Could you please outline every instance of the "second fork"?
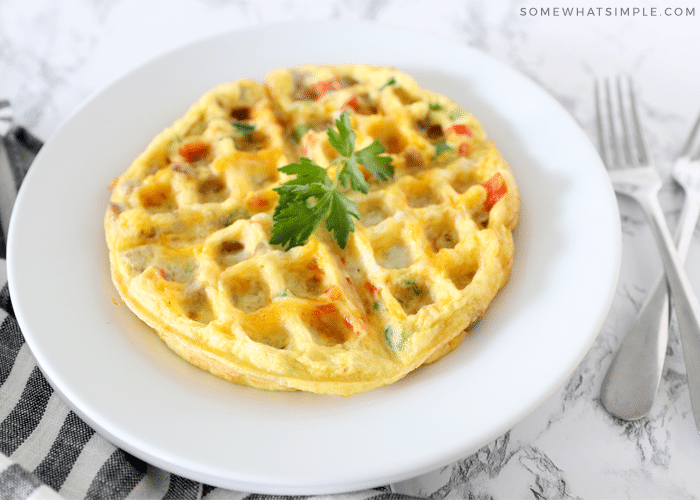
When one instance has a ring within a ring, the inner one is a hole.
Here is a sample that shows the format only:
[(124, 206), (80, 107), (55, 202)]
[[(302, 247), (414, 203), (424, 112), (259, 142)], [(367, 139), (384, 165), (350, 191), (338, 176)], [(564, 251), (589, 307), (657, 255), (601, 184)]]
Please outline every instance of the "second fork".
[[(700, 429), (700, 305), (683, 267), (683, 263), (677, 252), (658, 199), (658, 195), (662, 185), (661, 178), (649, 160), (637, 114), (635, 98), (630, 81), (628, 85), (628, 103), (629, 113), (625, 111), (622, 86), (618, 79), (617, 89), (622, 136), (616, 135), (611, 92), (606, 92), (606, 98), (610, 127), (609, 134), (613, 154), (609, 155), (606, 146), (598, 87), (596, 85), (596, 107), (598, 114), (598, 126), (601, 139), (601, 151), (615, 189), (618, 193), (629, 196), (637, 202), (644, 211), (658, 245), (676, 312), (683, 348), (692, 408), (697, 430)], [(631, 386), (626, 390), (630, 391), (635, 389)]]
[[(608, 370), (601, 389), (601, 402), (608, 412), (619, 418), (626, 420), (635, 420), (646, 416), (651, 409), (660, 383), (666, 351), (670, 318), (670, 308), (666, 278), (663, 272), (658, 278), (655, 285), (626, 334)], [(685, 195), (675, 239), (678, 253), (681, 260), (685, 260), (700, 213), (700, 149), (695, 155), (691, 155), (693, 144), (700, 129), (700, 115), (694, 125), (680, 155), (673, 165), (672, 173), (675, 180), (683, 189)]]

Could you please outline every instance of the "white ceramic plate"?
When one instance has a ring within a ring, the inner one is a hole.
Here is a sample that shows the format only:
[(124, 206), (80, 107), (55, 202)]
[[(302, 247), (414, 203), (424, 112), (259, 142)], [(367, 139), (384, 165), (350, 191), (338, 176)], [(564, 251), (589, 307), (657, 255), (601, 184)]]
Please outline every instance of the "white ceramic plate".
[[(10, 231), (8, 273), (14, 307), (25, 336), (44, 374), (78, 414), (115, 444), (158, 467), (214, 485), (259, 493), (320, 494), (367, 488), (416, 476), (463, 458), (508, 430), (547, 398), (570, 375), (589, 348), (607, 315), (617, 281), (621, 249), (618, 207), (604, 168), (589, 140), (562, 107), (527, 78), (476, 50), (409, 32), (365, 24), (326, 22), (265, 27), (235, 32), (198, 42), (159, 58), (117, 80), (88, 99), (43, 148), (26, 179), (15, 208)], [(516, 253), (512, 279), (470, 337), (449, 356), (389, 387), (346, 398), (297, 393), (268, 393), (224, 382), (180, 360), (124, 306), (115, 305), (102, 226), (110, 180), (122, 173), (157, 133), (183, 114), (203, 93), (221, 82), (247, 76), (261, 80), (272, 68), (309, 63), (359, 62), (392, 65), (413, 75), (422, 86), (445, 94), (475, 113), (514, 170), (522, 195), (522, 220), (516, 235)]]

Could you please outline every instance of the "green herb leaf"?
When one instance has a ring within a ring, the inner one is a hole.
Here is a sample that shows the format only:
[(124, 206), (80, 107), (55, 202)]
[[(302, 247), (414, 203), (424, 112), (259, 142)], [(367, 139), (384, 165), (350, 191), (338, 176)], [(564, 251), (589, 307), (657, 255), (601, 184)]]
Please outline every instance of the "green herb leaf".
[(339, 154), (346, 157), (350, 157), (354, 150), (356, 135), (352, 129), (348, 112), (344, 111), (336, 121), (337, 133), (332, 127), (328, 126), (328, 132), (329, 142), (333, 148), (337, 150)]
[(389, 156), (378, 156), (386, 151), (378, 141), (359, 151), (354, 151), (356, 135), (351, 126), (349, 113), (345, 110), (336, 121), (337, 131), (328, 126), (329, 143), (338, 151), (341, 157), (333, 162), (340, 165), (334, 182), (329, 178), (327, 170), (307, 158), (300, 158), (299, 162), (290, 164), (279, 168), (280, 172), (297, 176), (275, 189), (280, 198), (274, 212), (270, 243), (284, 246), (285, 250), (305, 244), (324, 219), (328, 230), (342, 249), (346, 246), (351, 232), (356, 228), (352, 218), (360, 220), (359, 206), (338, 190), (338, 185), (367, 194), (369, 185), (359, 167), (359, 163), (378, 179), (385, 180), (393, 177), (394, 169)]
[(379, 141), (375, 140), (372, 144), (355, 153), (358, 162), (370, 172), (373, 176), (382, 181), (385, 181), (393, 177), (394, 169), (389, 156), (378, 156), (385, 152), (385, 148)]
[(281, 190), (284, 186), (295, 185), (303, 185), (317, 183), (327, 184), (329, 186), (332, 184), (325, 169), (319, 166), (307, 158), (302, 157), (298, 163), (293, 163), (279, 168), (278, 170), (289, 175), (297, 175), (296, 179), (288, 180), (284, 185), (274, 190)]
[(360, 219), (359, 209), (357, 204), (338, 191), (331, 192), (330, 211), (326, 219), (326, 228), (332, 233), (334, 238), (340, 247), (344, 248), (348, 241), (350, 232), (354, 232), (355, 226), (351, 216), (358, 220)]
[(348, 183), (351, 189), (367, 194), (369, 189), (369, 185), (365, 179), (357, 164), (357, 159), (355, 154), (351, 154), (345, 161), (343, 166), (338, 174), (339, 181), (344, 187), (348, 187)]
[(441, 104), (437, 103), (430, 103), (429, 105), (429, 109), (432, 111), (443, 111), (446, 109)]
[[(279, 187), (280, 199), (273, 216), (274, 222), (271, 233), (270, 243), (284, 246), (286, 250), (305, 243), (327, 215), (330, 208), (332, 190), (321, 184), (312, 184), (307, 186), (294, 186), (290, 189), (283, 191)], [(310, 207), (308, 201), (314, 198), (318, 201)]]

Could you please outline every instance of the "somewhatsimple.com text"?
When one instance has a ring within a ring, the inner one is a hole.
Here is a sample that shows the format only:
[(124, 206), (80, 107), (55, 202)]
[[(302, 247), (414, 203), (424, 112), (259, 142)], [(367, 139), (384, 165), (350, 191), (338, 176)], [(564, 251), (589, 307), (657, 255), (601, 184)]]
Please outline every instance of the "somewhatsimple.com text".
[(588, 7), (584, 8), (570, 7), (522, 7), (520, 10), (520, 16), (540, 17), (695, 17), (695, 7), (664, 7), (660, 8), (654, 7)]

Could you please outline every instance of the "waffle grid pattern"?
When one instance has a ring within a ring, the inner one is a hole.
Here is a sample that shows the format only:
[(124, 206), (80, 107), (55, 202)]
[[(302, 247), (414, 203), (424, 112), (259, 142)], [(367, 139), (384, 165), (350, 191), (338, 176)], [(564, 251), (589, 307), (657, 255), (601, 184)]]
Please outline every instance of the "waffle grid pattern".
[[(518, 222), (519, 198), (512, 174), (476, 120), (444, 96), (422, 90), (409, 76), (391, 68), (345, 65), (281, 69), (268, 73), (264, 85), (247, 79), (220, 85), (195, 104), (184, 117), (160, 134), (113, 185), (105, 225), (114, 282), (125, 303), (183, 358), (226, 379), (264, 389), (297, 390), (348, 395), (392, 383), (424, 363), (435, 361), (454, 348), (508, 279), (513, 255), (512, 231)], [(359, 205), (361, 218), (345, 249), (340, 249), (322, 225), (306, 245), (286, 251), (269, 243), (273, 211), (278, 195), (272, 190), (290, 178), (276, 169), (305, 155), (322, 166), (330, 165), (336, 154), (327, 141), (327, 129), (344, 108), (349, 110), (359, 149), (377, 139), (384, 145), (395, 167), (395, 178), (381, 182), (368, 175), (370, 194), (348, 193)], [(487, 189), (481, 184), (498, 172), (505, 180), (508, 192), (492, 209), (486, 210)], [(455, 124), (468, 126), (468, 134), (461, 133)]]

